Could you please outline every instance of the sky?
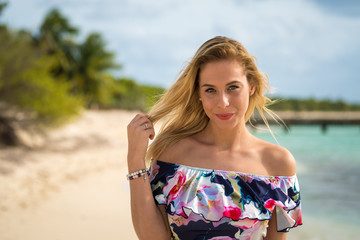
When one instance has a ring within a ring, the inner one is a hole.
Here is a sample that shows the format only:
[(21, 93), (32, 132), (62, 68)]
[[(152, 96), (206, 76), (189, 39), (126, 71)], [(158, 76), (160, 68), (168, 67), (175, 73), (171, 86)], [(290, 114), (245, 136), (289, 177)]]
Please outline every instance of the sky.
[(154, 1), (144, 0), (8, 0), (8, 5), (0, 19), (11, 27), (18, 29), (27, 29), (35, 33), (49, 10), (56, 7), (69, 19), (71, 24), (79, 28), (80, 32), (78, 40), (82, 41), (91, 31), (101, 33), (106, 42), (108, 50), (115, 52), (117, 62), (124, 66), (115, 76), (131, 78), (142, 84), (169, 87), (203, 42), (218, 35), (234, 38), (243, 44), (252, 55), (256, 57), (260, 70), (268, 75), (273, 89), (272, 94), (277, 96), (288, 97), (342, 100), (353, 103), (360, 103), (360, 79), (359, 75), (360, 65), (360, 1), (354, 0), (186, 0), (158, 0)]

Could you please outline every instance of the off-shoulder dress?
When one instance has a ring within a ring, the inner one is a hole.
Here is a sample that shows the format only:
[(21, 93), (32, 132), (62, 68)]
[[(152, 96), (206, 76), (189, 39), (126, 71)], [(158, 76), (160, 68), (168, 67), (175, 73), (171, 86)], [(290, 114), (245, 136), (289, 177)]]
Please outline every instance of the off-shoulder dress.
[(266, 229), (273, 212), (276, 211), (277, 219), (277, 230), (283, 232), (302, 224), (299, 183), (296, 175), (292, 176), (266, 176), (230, 171), (207, 169), (159, 161), (153, 161), (151, 165), (151, 173), (150, 177), (152, 190), (156, 204), (165, 205), (169, 224), (173, 239), (183, 239), (187, 240), (196, 239), (257, 239), (262, 239), (266, 234)]

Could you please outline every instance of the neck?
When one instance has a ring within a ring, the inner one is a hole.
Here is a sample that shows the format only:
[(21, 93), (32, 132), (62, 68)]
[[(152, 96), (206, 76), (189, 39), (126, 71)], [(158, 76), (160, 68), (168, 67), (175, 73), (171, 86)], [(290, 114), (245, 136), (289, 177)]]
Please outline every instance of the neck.
[(252, 137), (246, 128), (245, 123), (240, 124), (236, 127), (231, 129), (220, 129), (216, 127), (209, 123), (203, 132), (204, 138), (211, 144), (215, 145), (219, 150), (224, 151), (229, 151), (231, 152), (236, 150), (240, 147), (248, 144)]

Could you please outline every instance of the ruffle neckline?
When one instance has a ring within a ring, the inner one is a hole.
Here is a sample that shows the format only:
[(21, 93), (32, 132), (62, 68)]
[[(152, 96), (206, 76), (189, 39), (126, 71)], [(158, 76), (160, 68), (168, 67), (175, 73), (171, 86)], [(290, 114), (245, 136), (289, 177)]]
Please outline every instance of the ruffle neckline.
[(214, 169), (199, 167), (192, 166), (184, 164), (179, 164), (167, 162), (159, 160), (155, 160), (162, 165), (172, 165), (178, 167), (182, 167), (194, 170), (194, 171), (207, 172), (207, 173), (211, 172), (227, 174), (235, 174), (245, 176), (250, 176), (258, 178), (267, 179), (277, 178), (284, 179), (290, 179), (297, 178), (297, 175), (295, 174), (291, 176), (276, 175), (272, 176), (263, 175), (257, 174), (247, 173), (239, 171), (226, 170)]
[[(181, 216), (187, 219), (192, 212), (203, 217), (205, 221), (218, 222), (222, 219), (227, 218), (233, 221), (237, 221), (246, 219), (257, 220), (269, 220), (276, 206), (288, 213), (299, 206), (300, 200), (296, 201), (298, 192), (297, 176), (266, 176), (233, 171), (219, 170), (215, 170), (165, 162), (161, 161), (157, 161), (153, 166), (152, 175), (153, 183), (159, 182), (162, 186), (161, 193), (156, 195), (155, 198), (159, 204), (165, 204), (168, 214)], [(291, 197), (288, 194), (290, 188), (290, 193)]]

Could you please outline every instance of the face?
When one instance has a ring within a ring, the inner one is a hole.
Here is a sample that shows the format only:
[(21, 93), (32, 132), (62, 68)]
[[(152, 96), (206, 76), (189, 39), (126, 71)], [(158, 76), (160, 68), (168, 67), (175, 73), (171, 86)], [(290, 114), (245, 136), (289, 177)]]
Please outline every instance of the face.
[(214, 124), (218, 127), (224, 129), (234, 128), (245, 123), (244, 117), (249, 103), (249, 98), (253, 93), (256, 88), (250, 85), (247, 79), (242, 66), (235, 60), (222, 60), (205, 64), (200, 70), (199, 77), (199, 93), (202, 103), (205, 112), (210, 119), (209, 124)]

